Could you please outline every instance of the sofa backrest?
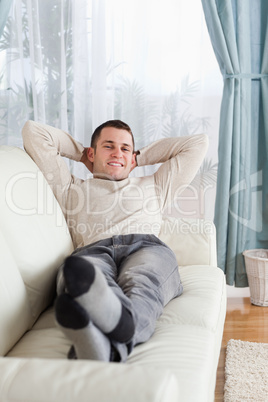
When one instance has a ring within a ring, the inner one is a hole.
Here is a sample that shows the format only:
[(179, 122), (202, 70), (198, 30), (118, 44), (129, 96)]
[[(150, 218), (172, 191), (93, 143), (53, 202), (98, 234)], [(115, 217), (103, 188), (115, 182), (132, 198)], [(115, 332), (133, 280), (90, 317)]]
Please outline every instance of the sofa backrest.
[(30, 329), (40, 314), (52, 301), (55, 290), (55, 281), (57, 270), (66, 256), (73, 252), (73, 244), (62, 212), (51, 190), (40, 171), (28, 155), (22, 150), (16, 147), (0, 146), (0, 153), (0, 355), (5, 355), (26, 331)]

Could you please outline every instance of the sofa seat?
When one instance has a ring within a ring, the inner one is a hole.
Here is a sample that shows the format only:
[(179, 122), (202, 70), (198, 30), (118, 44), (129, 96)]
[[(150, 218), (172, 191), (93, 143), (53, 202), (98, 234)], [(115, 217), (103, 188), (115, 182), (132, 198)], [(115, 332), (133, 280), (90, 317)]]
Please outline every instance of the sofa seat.
[(70, 343), (55, 324), (53, 306), (55, 295), (55, 280), (58, 268), (66, 256), (73, 251), (70, 235), (61, 211), (49, 187), (38, 168), (23, 150), (13, 147), (0, 147), (0, 358), (0, 402), (7, 402), (148, 402), (213, 402), (218, 361), (221, 347), (226, 308), (226, 289), (224, 273), (216, 265), (216, 235), (213, 223), (205, 220), (164, 217), (160, 238), (175, 251), (184, 288), (183, 294), (170, 302), (157, 322), (154, 334), (147, 342), (136, 346), (125, 364), (100, 362), (85, 360), (70, 360), (66, 358)]
[[(126, 365), (140, 365), (148, 368), (152, 367), (170, 370), (176, 375), (178, 381), (181, 401), (205, 401), (212, 400), (207, 391), (214, 388), (210, 385), (215, 383), (215, 370), (217, 369), (219, 344), (221, 344), (221, 336), (215, 336), (223, 323), (225, 304), (225, 282), (222, 275), (222, 271), (217, 268), (209, 266), (199, 266), (187, 266), (180, 268), (181, 277), (184, 288), (184, 292), (181, 297), (174, 299), (166, 306), (162, 315), (157, 322), (155, 333), (148, 342), (136, 346), (128, 359)], [(53, 307), (50, 307), (43, 313), (30, 331), (26, 333), (7, 355), (9, 357), (26, 358), (65, 359), (71, 345), (55, 324)]]

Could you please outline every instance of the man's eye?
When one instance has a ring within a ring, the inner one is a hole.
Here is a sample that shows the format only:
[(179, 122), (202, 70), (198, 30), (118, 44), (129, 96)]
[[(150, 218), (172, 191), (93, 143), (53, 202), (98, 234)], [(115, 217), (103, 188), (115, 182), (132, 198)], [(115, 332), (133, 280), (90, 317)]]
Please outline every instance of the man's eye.
[(129, 149), (127, 148), (123, 148), (123, 151), (128, 152), (129, 152)]

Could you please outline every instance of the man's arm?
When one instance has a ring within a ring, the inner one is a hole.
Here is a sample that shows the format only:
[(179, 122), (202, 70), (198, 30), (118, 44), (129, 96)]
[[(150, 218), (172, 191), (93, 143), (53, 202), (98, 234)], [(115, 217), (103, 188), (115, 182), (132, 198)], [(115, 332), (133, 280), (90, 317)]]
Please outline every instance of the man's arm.
[(23, 127), (22, 134), (24, 147), (26, 151), (31, 157), (43, 173), (49, 184), (50, 184), (55, 195), (61, 206), (63, 202), (62, 196), (65, 189), (68, 188), (73, 178), (62, 156), (73, 160), (80, 161), (82, 157), (84, 147), (73, 139), (70, 135), (62, 130), (46, 125), (32, 121), (27, 121)]
[(175, 194), (179, 195), (191, 182), (195, 176), (206, 154), (208, 146), (208, 136), (204, 134), (174, 138), (167, 138), (159, 140), (141, 149), (137, 155), (137, 160), (138, 166), (152, 165), (154, 164), (163, 163), (154, 175), (157, 188), (162, 198), (163, 206), (173, 201)]

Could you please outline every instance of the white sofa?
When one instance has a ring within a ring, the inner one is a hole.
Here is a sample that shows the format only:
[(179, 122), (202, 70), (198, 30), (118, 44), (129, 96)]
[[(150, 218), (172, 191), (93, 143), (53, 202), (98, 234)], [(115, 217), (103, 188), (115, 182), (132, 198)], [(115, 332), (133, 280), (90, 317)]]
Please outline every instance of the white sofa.
[(183, 295), (169, 303), (157, 323), (154, 335), (148, 342), (135, 347), (126, 364), (91, 361), (68, 360), (66, 356), (70, 346), (69, 342), (55, 325), (53, 310), (53, 299), (55, 295), (55, 279), (57, 268), (66, 256), (72, 252), (73, 245), (61, 211), (49, 187), (37, 167), (24, 151), (18, 148), (2, 146), (0, 152), (0, 402), (81, 402), (86, 401), (95, 402), (171, 402), (175, 401), (190, 402), (213, 401), (218, 361), (221, 345), (226, 308), (226, 290), (224, 273), (216, 266), (215, 229), (211, 221), (165, 218), (160, 237), (176, 252), (184, 289)]

